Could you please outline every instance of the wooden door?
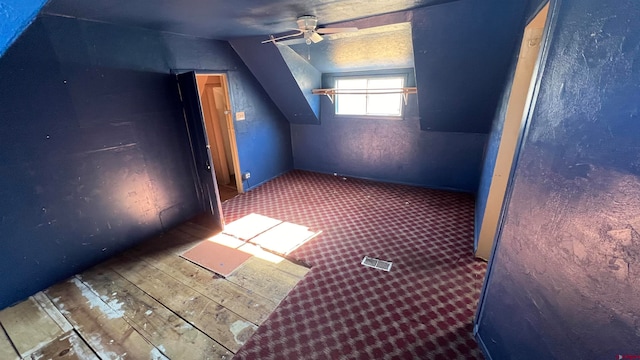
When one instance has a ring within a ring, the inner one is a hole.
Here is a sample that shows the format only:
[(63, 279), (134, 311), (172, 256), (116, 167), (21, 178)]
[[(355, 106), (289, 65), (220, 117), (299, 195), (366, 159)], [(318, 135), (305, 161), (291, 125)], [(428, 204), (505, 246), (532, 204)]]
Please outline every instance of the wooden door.
[(214, 179), (215, 173), (211, 166), (212, 162), (207, 133), (207, 129), (198, 92), (195, 74), (194, 72), (188, 72), (177, 76), (180, 93), (184, 109), (184, 114), (188, 132), (194, 164), (194, 178), (198, 195), (202, 210), (211, 215), (210, 219), (213, 225), (217, 226), (222, 230), (224, 222), (221, 211), (221, 205), (217, 185)]

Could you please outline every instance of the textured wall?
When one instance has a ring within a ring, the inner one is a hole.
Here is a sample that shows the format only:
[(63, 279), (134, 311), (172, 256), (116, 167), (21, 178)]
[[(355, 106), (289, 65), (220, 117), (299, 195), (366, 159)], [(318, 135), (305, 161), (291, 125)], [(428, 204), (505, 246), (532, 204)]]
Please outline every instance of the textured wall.
[(319, 126), (292, 125), (295, 167), (322, 172), (333, 172), (385, 181), (398, 182), (428, 187), (453, 189), (473, 193), (478, 189), (485, 146), (501, 92), (508, 77), (510, 64), (515, 56), (516, 48), (524, 22), (526, 3), (501, 1), (483, 2), (463, 0), (415, 10), (353, 21), (340, 25), (364, 28), (396, 22), (410, 21), (415, 65), (415, 81), (419, 90), (417, 96), (410, 96), (404, 119), (399, 121), (334, 117), (332, 106), (326, 98), (321, 98), (321, 120)]
[(504, 223), (490, 267), (477, 324), (478, 337), (493, 359), (613, 359), (620, 355), (640, 355), (640, 174), (640, 149), (638, 145), (640, 96), (640, 6), (637, 1), (602, 2), (593, 0), (561, 0), (553, 14), (550, 38), (532, 114), (518, 161)]
[(6, 50), (33, 20), (36, 16), (41, 7), (45, 4), (46, 0), (0, 0), (0, 56), (2, 56)]
[(291, 168), (291, 158), (289, 126), (227, 43), (63, 18), (46, 16), (36, 20), (0, 60), (0, 95), (2, 126), (0, 130), (0, 151), (3, 160), (0, 166), (0, 272), (3, 277), (0, 287), (0, 309), (174, 224), (199, 212), (192, 174), (192, 162), (175, 77), (169, 74), (171, 68), (228, 70), (233, 104), (247, 113), (247, 120), (236, 125), (242, 170), (252, 172), (252, 186)]
[(414, 58), (417, 84), (419, 89), (419, 107), (421, 130), (478, 133), (489, 133), (499, 100), (507, 78), (509, 67), (521, 38), (527, 2), (506, 0), (484, 1), (462, 0), (436, 6), (423, 8), (413, 11), (412, 29)]
[[(437, 188), (452, 189), (468, 192), (474, 192), (477, 186), (479, 176), (482, 151), (486, 138), (485, 134), (431, 132), (420, 130), (417, 101), (417, 95), (409, 95), (403, 118), (399, 120), (368, 118), (334, 115), (334, 106), (326, 96), (321, 97), (321, 125), (303, 125), (291, 124), (295, 168), (330, 173), (336, 173), (351, 176)], [(408, 69), (403, 73), (409, 76), (409, 87), (415, 84), (412, 69)], [(329, 87), (330, 80), (324, 85)]]

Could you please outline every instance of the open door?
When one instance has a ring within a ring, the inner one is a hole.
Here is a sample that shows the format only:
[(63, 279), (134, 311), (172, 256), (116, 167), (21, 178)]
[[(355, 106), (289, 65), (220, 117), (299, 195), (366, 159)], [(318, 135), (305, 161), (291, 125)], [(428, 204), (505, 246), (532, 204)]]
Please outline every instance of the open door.
[(503, 129), (484, 214), (481, 224), (476, 256), (483, 259), (488, 260), (491, 252), (498, 226), (514, 158), (519, 145), (520, 134), (523, 128), (523, 121), (527, 114), (525, 112), (528, 107), (527, 101), (534, 74), (536, 63), (539, 56), (543, 34), (548, 12), (548, 3), (526, 27), (521, 45), (512, 86), (508, 102)]
[(215, 172), (215, 176), (221, 201), (225, 201), (243, 192), (243, 185), (240, 170), (233, 118), (231, 114), (231, 108), (227, 84), (226, 74), (198, 74), (196, 76), (199, 97), (202, 108), (213, 168)]
[(196, 76), (194, 72), (189, 72), (177, 75), (180, 94), (183, 103), (184, 111), (184, 115), (187, 127), (190, 144), (195, 167), (196, 188), (202, 211), (211, 215), (210, 217), (211, 225), (223, 229), (224, 223), (218, 189), (215, 180), (215, 174), (212, 164), (212, 160), (209, 141), (207, 135), (207, 130), (197, 89)]

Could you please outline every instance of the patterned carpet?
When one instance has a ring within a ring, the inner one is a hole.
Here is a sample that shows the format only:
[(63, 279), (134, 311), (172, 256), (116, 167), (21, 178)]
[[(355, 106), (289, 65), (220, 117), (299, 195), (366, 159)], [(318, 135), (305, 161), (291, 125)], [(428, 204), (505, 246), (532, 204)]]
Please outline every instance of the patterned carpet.
[[(472, 258), (474, 200), (470, 195), (358, 180), (300, 171), (293, 171), (224, 203), (223, 210), (227, 223), (253, 212), (323, 231), (321, 235), (292, 253), (291, 258), (311, 265), (312, 269), (238, 353), (236, 359), (457, 359), (483, 358), (472, 336), (472, 321), (487, 264)], [(394, 261), (390, 273), (359, 265), (364, 255)]]

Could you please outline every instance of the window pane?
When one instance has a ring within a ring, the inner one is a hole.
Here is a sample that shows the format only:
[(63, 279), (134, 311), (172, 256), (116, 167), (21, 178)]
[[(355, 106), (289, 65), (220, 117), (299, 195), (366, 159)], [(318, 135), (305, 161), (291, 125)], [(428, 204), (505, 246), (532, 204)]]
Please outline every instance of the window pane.
[(367, 104), (367, 115), (376, 115), (399, 116), (401, 115), (402, 99), (402, 94), (375, 94), (369, 96)]
[(393, 94), (375, 94), (377, 88), (381, 92), (397, 90), (398, 92), (404, 85), (404, 77), (375, 77), (369, 78), (363, 77), (361, 78), (342, 78), (336, 79), (335, 86), (337, 90), (364, 90), (369, 94), (337, 94), (335, 98), (336, 106), (336, 114), (341, 115), (361, 115), (384, 116), (402, 116), (402, 103), (403, 99), (401, 93)]
[(403, 78), (370, 78), (368, 84), (368, 89), (397, 89), (403, 87)]
[(340, 79), (336, 80), (336, 88), (341, 89), (366, 89), (367, 87), (367, 81), (366, 77), (361, 79)]
[(362, 115), (366, 114), (366, 95), (359, 95), (344, 94), (336, 96), (336, 113), (343, 115)]

